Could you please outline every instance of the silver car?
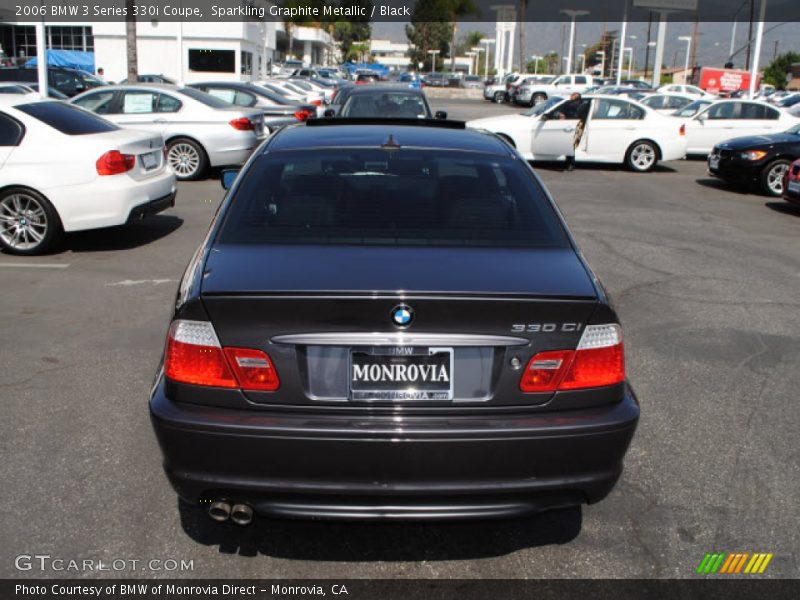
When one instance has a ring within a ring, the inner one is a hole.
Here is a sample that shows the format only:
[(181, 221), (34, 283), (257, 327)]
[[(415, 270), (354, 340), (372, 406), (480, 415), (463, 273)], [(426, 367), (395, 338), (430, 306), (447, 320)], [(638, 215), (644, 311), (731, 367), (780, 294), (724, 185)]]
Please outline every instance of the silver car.
[(70, 102), (98, 114), (122, 127), (160, 133), (166, 142), (167, 159), (179, 180), (188, 180), (200, 178), (212, 167), (243, 164), (253, 151), (268, 134), (265, 130), (263, 114), (260, 110), (238, 107), (194, 88), (154, 84), (99, 87), (74, 97)]

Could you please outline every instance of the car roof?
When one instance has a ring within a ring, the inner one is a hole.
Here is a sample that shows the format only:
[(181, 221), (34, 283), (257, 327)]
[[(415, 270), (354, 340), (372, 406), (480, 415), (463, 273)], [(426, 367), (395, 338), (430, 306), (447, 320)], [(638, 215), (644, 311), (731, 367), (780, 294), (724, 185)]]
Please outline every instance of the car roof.
[(424, 96), (424, 92), (417, 88), (412, 88), (404, 85), (378, 84), (377, 85), (365, 86), (353, 86), (353, 89), (348, 93), (351, 95), (366, 95), (380, 93), (394, 93), (401, 92), (415, 95)]
[(273, 137), (271, 141), (263, 147), (263, 152), (317, 148), (382, 147), (390, 137), (401, 147), (430, 148), (445, 150), (458, 150), (487, 153), (502, 156), (511, 156), (512, 152), (509, 146), (499, 138), (489, 133), (478, 130), (409, 124), (408, 122), (394, 122), (390, 119), (384, 119), (379, 124), (375, 122), (337, 124), (333, 118), (332, 123), (318, 126), (301, 125), (285, 128)]

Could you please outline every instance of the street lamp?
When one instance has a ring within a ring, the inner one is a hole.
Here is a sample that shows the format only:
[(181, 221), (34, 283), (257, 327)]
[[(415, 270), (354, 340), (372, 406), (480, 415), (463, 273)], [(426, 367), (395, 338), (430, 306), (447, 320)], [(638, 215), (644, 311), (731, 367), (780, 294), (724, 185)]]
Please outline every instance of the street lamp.
[(435, 73), (436, 71), (435, 66), (436, 68), (436, 55), (440, 53), (440, 50), (430, 50), (429, 49), (428, 54), (432, 55), (431, 72), (431, 73)]
[(684, 84), (688, 84), (689, 72), (690, 53), (692, 40), (692, 36), (681, 36), (677, 39), (680, 41), (685, 41), (687, 44), (685, 64), (684, 77)]
[(605, 72), (606, 54), (605, 50), (601, 50), (596, 52), (596, 56), (600, 56), (602, 57), (601, 61), (601, 73), (600, 75), (603, 79), (605, 76)]
[(468, 75), (472, 75), (472, 71), (474, 59), (476, 53), (472, 51), (468, 51), (463, 54), (469, 58)]
[(486, 45), (485, 54), (485, 71), (484, 76), (488, 81), (489, 54), (489, 46), (496, 43), (496, 40), (488, 39), (480, 39), (480, 43)]
[(571, 18), (570, 38), (567, 65), (567, 74), (570, 74), (572, 70), (575, 39), (576, 18), (582, 16), (590, 15), (590, 11), (586, 10), (581, 10), (565, 9), (560, 11), (563, 14)]
[(480, 53), (485, 51), (485, 49), (479, 46), (470, 48), (475, 54), (475, 74), (479, 76)]
[(534, 75), (538, 75), (538, 65), (539, 61), (543, 59), (545, 57), (538, 55), (532, 55), (530, 59), (534, 61), (535, 68)]

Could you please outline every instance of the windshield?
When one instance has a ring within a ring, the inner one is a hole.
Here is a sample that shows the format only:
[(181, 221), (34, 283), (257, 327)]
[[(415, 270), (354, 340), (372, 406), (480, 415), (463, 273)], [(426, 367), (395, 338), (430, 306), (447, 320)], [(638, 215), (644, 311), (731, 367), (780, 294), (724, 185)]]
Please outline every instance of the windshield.
[(118, 126), (88, 111), (73, 105), (58, 101), (44, 101), (15, 106), (15, 108), (35, 118), (49, 126), (67, 135), (82, 135), (109, 132), (119, 130)]
[(207, 106), (214, 108), (226, 108), (232, 106), (232, 104), (221, 99), (201, 91), (194, 88), (187, 87), (185, 88), (181, 88), (178, 92), (183, 95), (191, 98)]
[(387, 150), (376, 148), (340, 148), (316, 151), (279, 151), (260, 156), (250, 166), (227, 211), (218, 240), (222, 244), (292, 244), (353, 245), (534, 247), (569, 248), (564, 231), (543, 190), (526, 167), (509, 157), (448, 150), (396, 149)]
[(529, 110), (522, 114), (533, 117), (538, 116), (542, 114), (552, 108), (563, 102), (564, 98), (556, 96), (552, 96), (547, 100), (536, 105)]

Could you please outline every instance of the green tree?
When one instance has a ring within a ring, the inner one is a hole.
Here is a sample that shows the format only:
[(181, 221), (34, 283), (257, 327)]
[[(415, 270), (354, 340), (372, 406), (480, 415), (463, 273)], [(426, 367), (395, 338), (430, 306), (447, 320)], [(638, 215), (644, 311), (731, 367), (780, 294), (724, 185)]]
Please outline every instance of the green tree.
[(431, 70), (431, 55), (427, 52), (431, 50), (439, 50), (442, 56), (446, 54), (448, 46), (452, 33), (452, 27), (449, 20), (450, 14), (444, 0), (416, 0), (411, 21), (405, 28), (406, 35), (411, 45), (409, 52), (410, 62), (415, 65), (421, 61), (424, 65), (423, 70)]
[(789, 52), (779, 56), (774, 60), (764, 70), (764, 83), (773, 84), (778, 90), (784, 90), (788, 82), (787, 75), (791, 70), (791, 66), (796, 63), (800, 63), (800, 53)]
[(473, 0), (442, 0), (447, 7), (447, 11), (450, 17), (452, 27), (451, 34), (452, 37), (450, 45), (450, 68), (451, 72), (455, 71), (456, 43), (457, 23), (460, 18), (471, 14), (476, 16), (479, 12)]
[[(370, 40), (372, 32), (369, 16), (365, 17), (354, 17), (347, 21), (339, 20), (335, 20), (330, 24), (329, 31), (340, 46), (343, 60), (347, 61), (352, 57), (351, 48), (353, 44)], [(365, 14), (370, 16), (373, 4), (371, 0), (340, 0), (338, 4), (342, 7), (360, 7), (366, 9)]]

